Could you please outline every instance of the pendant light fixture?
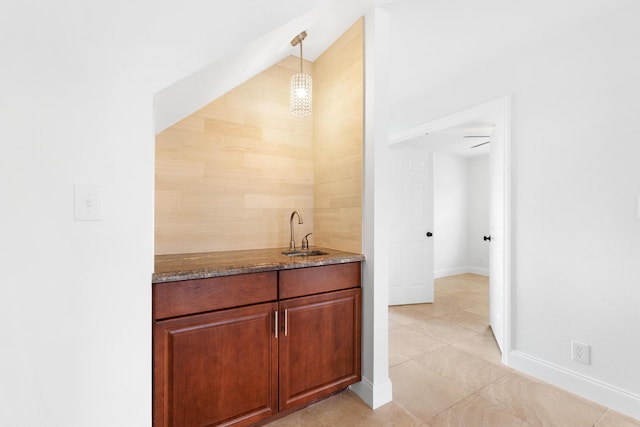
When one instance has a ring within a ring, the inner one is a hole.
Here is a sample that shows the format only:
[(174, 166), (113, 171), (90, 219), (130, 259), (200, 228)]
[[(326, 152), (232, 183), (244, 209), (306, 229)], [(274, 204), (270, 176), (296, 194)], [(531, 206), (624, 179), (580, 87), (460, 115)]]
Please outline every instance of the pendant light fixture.
[(305, 30), (291, 41), (291, 45), (294, 46), (300, 45), (300, 73), (295, 74), (291, 77), (290, 94), (290, 111), (293, 116), (304, 117), (311, 115), (312, 111), (312, 79), (310, 75), (304, 74), (302, 68), (303, 64), (302, 45), (302, 41), (306, 38), (307, 34)]

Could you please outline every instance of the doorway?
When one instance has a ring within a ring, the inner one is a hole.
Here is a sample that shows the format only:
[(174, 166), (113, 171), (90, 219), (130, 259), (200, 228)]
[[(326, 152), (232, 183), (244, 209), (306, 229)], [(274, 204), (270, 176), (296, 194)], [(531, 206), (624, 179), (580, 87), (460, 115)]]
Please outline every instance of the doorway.
[[(490, 224), (488, 238), (490, 237), (490, 310), (491, 328), (502, 353), (502, 362), (508, 365), (508, 356), (510, 347), (511, 291), (511, 264), (510, 192), (511, 184), (510, 141), (510, 121), (511, 99), (509, 95), (495, 100), (467, 109), (433, 121), (429, 121), (391, 136), (391, 147), (417, 146), (427, 151), (440, 151), (437, 146), (427, 146), (429, 135), (473, 123), (494, 124), (487, 146), (490, 160)], [(433, 269), (426, 275), (433, 282)], [(430, 207), (434, 207), (432, 198)], [(433, 234), (438, 232), (434, 229)]]
[[(485, 142), (478, 142), (479, 138), (474, 137), (490, 135), (494, 124), (483, 125), (482, 132), (474, 131), (478, 124), (465, 124), (465, 127), (459, 127), (454, 130), (444, 131), (446, 135), (435, 133), (429, 136), (434, 138), (451, 137), (452, 133), (456, 134), (454, 141), (466, 141), (467, 153), (440, 151), (434, 153), (434, 178), (433, 182), (434, 202), (434, 278), (438, 278), (467, 273), (471, 273), (489, 276), (490, 241), (483, 238), (489, 238), (490, 216), (490, 181), (488, 136)], [(480, 144), (485, 144), (481, 147), (471, 148)]]

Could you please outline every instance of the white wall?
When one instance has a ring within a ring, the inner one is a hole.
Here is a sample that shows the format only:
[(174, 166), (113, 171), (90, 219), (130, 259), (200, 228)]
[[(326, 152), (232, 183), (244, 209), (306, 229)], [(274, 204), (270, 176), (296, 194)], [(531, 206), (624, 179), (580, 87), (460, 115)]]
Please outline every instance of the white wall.
[(434, 156), (434, 256), (434, 277), (440, 277), (465, 273), (468, 266), (468, 227), (469, 207), (468, 203), (469, 197), (467, 162), (465, 158), (444, 153), (436, 152)]
[(489, 275), (489, 243), (483, 241), (482, 237), (489, 234), (489, 156), (466, 158), (436, 151), (434, 155), (434, 276), (439, 277), (465, 273)]
[(388, 250), (390, 239), (388, 233), (390, 223), (388, 206), (389, 188), (388, 142), (389, 92), (388, 87), (389, 63), (388, 58), (390, 46), (388, 42), (389, 20), (388, 14), (380, 8), (375, 8), (365, 16), (364, 44), (365, 56), (365, 112), (363, 204), (363, 250), (366, 260), (363, 264), (363, 298), (362, 351), (362, 381), (352, 386), (356, 393), (374, 409), (392, 400), (392, 384), (389, 377), (388, 360), (388, 291), (389, 269)]
[(468, 264), (471, 272), (478, 274), (489, 275), (489, 252), (490, 246), (489, 242), (483, 240), (483, 236), (490, 235), (489, 229), (490, 223), (490, 191), (489, 156), (486, 155), (467, 159), (468, 199), (468, 210), (469, 214), (467, 220), (468, 239), (467, 248)]
[[(412, 102), (411, 108), (424, 112), (425, 122), (474, 106), (509, 93), (513, 95), (512, 113), (513, 213), (514, 234), (513, 255), (513, 347), (509, 360), (513, 366), (640, 419), (640, 340), (636, 339), (635, 326), (640, 324), (640, 222), (637, 211), (637, 200), (640, 193), (640, 145), (635, 137), (640, 95), (640, 52), (638, 48), (640, 3), (629, 2), (623, 7), (600, 15), (597, 20), (570, 29), (562, 36), (502, 61), (494, 60), (457, 80), (440, 86)], [(592, 345), (592, 363), (588, 366), (571, 361), (570, 340), (577, 340)]]
[[(138, 1), (87, 2), (78, 0), (27, 2), (7, 0), (0, 7), (0, 53), (3, 63), (0, 69), (0, 199), (0, 325), (0, 415), (2, 426), (151, 426), (151, 276), (153, 269), (153, 174), (154, 141), (153, 94), (272, 29), (275, 19), (265, 20), (264, 16), (276, 16), (284, 23), (310, 9), (313, 1), (255, 2), (249, 12), (245, 3), (227, 6), (222, 14), (215, 1), (193, 0), (178, 2), (142, 0)], [(73, 222), (73, 186), (77, 184), (102, 185), (104, 204), (103, 222)], [(223, 37), (229, 31), (235, 36)]]

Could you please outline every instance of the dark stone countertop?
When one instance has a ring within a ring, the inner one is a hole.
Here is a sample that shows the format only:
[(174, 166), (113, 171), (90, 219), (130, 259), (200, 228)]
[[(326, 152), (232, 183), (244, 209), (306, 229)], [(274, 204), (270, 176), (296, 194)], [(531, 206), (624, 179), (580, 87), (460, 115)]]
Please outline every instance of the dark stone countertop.
[(292, 257), (282, 254), (287, 248), (262, 249), (195, 253), (156, 255), (154, 273), (152, 277), (152, 283), (160, 283), (258, 272), (289, 269), (364, 261), (365, 255), (320, 247), (312, 247), (311, 250), (319, 250), (328, 253), (325, 255)]

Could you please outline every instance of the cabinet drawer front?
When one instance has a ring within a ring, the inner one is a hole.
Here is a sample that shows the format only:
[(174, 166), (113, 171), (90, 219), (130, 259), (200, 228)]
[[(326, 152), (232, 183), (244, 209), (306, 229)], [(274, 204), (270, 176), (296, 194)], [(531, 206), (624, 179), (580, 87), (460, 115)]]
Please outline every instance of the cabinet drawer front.
[(354, 263), (338, 264), (287, 270), (283, 270), (279, 272), (279, 298), (284, 299), (345, 289), (353, 288), (361, 286), (361, 265), (359, 261)]
[(155, 320), (228, 308), (277, 300), (277, 271), (266, 272), (181, 281), (177, 282), (158, 283), (153, 285), (153, 316)]

